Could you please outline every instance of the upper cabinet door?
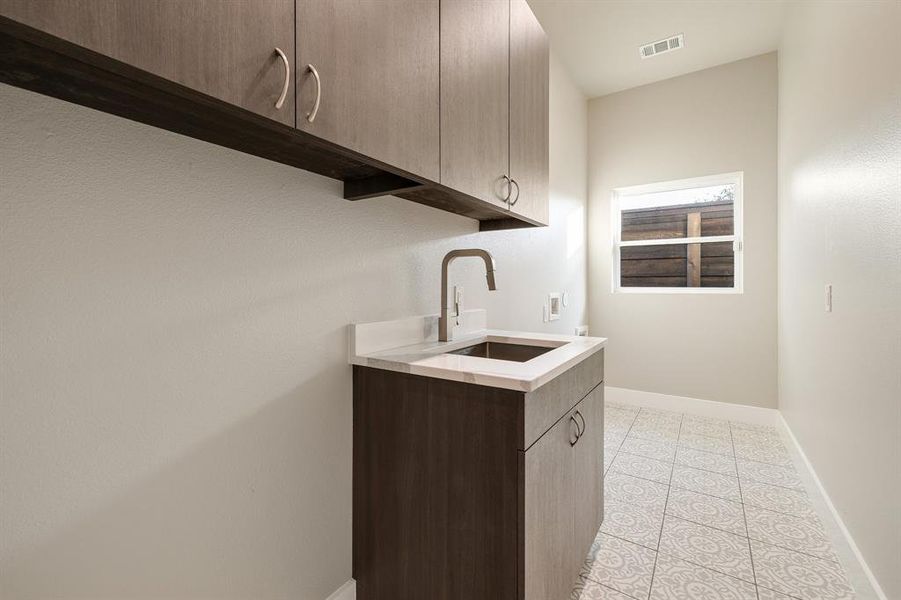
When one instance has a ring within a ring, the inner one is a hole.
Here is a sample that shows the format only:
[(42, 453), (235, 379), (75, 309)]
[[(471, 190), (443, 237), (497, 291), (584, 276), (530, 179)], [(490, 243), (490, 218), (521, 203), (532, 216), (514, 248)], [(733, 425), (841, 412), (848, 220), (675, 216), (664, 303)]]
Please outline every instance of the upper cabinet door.
[[(288, 125), (294, 125), (293, 81), (286, 74), (285, 66), (275, 49), (279, 48), (292, 64), (294, 55), (294, 0), (238, 1), (198, 0), (0, 0), (0, 14), (175, 82)], [(288, 79), (286, 98), (280, 109), (275, 106)]]
[(297, 127), (303, 130), (435, 182), (439, 177), (439, 0), (297, 0), (296, 22), (297, 48)]
[(509, 190), (504, 178), (509, 172), (509, 2), (494, 0), (441, 0), (440, 30), (441, 34), (441, 184), (494, 204), (505, 206)]
[(549, 114), (549, 47), (545, 33), (525, 0), (511, 0), (510, 37), (510, 175), (516, 182), (511, 200), (511, 210), (541, 223), (548, 224), (549, 192), (549, 136), (548, 132)]

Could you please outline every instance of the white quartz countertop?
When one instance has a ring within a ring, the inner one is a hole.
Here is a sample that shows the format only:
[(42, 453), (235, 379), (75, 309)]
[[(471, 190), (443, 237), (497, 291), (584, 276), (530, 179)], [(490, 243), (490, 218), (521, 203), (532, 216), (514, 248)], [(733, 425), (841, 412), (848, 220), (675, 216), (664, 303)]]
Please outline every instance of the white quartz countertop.
[[(602, 349), (606, 344), (606, 338), (512, 331), (494, 330), (483, 328), (486, 319), (484, 311), (468, 311), (464, 316), (466, 323), (458, 329), (452, 341), (438, 342), (436, 332), (437, 315), (433, 315), (393, 321), (350, 325), (350, 364), (526, 392), (533, 391)], [(510, 361), (446, 353), (484, 342), (496, 342), (548, 347), (553, 349), (525, 362)]]

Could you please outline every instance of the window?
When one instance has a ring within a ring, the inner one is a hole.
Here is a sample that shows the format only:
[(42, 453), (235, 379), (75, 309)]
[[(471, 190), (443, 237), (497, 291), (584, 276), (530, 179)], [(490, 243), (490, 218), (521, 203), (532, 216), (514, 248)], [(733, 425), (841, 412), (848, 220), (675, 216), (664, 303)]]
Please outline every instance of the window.
[(616, 189), (613, 194), (612, 208), (613, 268), (613, 291), (626, 293), (647, 292), (692, 293), (742, 293), (742, 172)]

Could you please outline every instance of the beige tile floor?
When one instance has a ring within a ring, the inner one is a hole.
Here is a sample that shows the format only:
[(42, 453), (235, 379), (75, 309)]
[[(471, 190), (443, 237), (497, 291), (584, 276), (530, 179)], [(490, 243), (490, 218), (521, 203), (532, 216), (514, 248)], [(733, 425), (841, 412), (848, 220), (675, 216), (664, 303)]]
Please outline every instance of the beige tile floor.
[(787, 450), (775, 428), (607, 403), (605, 418), (605, 518), (572, 596), (572, 600), (825, 600), (855, 598), (855, 594)]

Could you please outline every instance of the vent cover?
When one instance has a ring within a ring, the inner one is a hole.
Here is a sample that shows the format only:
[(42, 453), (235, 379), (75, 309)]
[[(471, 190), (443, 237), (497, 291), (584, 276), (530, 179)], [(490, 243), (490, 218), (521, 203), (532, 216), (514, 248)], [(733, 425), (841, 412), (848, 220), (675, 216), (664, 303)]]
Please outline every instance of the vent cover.
[(684, 46), (684, 37), (682, 33), (666, 39), (657, 41), (640, 46), (639, 51), (642, 59), (649, 58), (660, 54), (669, 52), (680, 49)]

